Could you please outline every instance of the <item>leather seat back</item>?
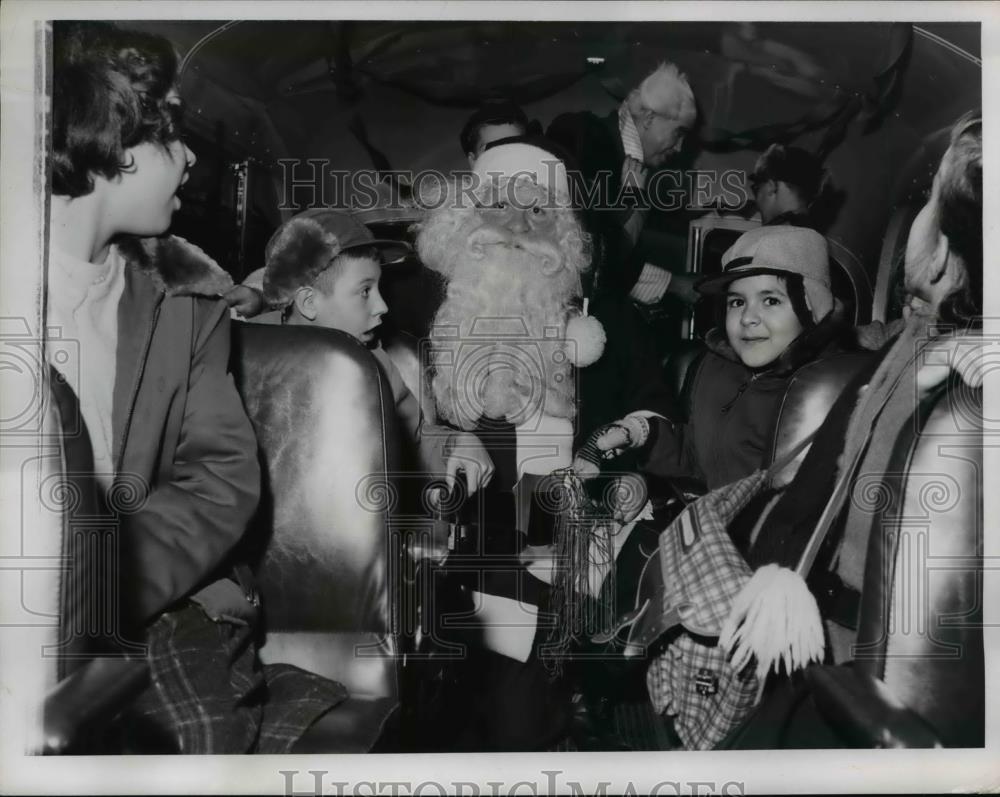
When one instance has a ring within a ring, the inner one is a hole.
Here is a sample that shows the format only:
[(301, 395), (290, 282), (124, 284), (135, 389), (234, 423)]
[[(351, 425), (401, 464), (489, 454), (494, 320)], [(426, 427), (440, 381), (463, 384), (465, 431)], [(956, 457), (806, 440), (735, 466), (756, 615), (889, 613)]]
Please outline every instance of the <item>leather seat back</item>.
[(371, 354), (351, 336), (332, 330), (308, 327), (234, 324), (233, 343), (237, 383), (258, 439), (264, 477), (261, 506), (247, 537), (256, 561), (267, 634), (261, 660), (289, 662), (346, 684), (353, 698), (398, 700), (399, 649), (393, 616), (398, 547), (389, 534), (393, 488), (387, 477), (396, 470), (398, 444), (392, 399), (386, 379)]
[[(791, 379), (786, 389), (775, 423), (770, 461), (775, 462), (793, 450), (797, 445), (820, 427), (844, 389), (870, 358), (870, 353), (842, 353), (810, 363), (799, 369)], [(776, 488), (786, 487), (793, 479), (808, 452), (808, 446), (772, 478), (772, 485)]]
[(884, 682), (899, 701), (924, 719), (946, 746), (981, 746), (984, 742), (983, 542), (983, 510), (982, 390), (971, 390), (958, 381), (923, 403), (898, 438), (888, 470), (875, 484), (856, 483), (853, 495), (874, 498), (866, 559), (858, 638), (854, 651), (855, 668)]
[(690, 387), (701, 359), (707, 350), (705, 344), (699, 340), (678, 339), (668, 354), (664, 356), (661, 364), (663, 369), (664, 380), (671, 392), (675, 408), (684, 416), (674, 420), (681, 422), (687, 421), (691, 409), (689, 405)]

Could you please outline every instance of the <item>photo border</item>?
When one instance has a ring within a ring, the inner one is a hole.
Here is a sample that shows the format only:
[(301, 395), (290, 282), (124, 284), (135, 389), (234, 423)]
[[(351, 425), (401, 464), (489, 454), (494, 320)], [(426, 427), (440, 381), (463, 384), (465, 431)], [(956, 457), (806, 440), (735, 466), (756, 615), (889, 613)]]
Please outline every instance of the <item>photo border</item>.
[[(992, 518), (1000, 518), (1000, 490), (984, 490), (986, 529), (985, 616), (987, 731), (984, 750), (658, 752), (491, 755), (480, 754), (199, 757), (34, 757), (21, 755), (27, 716), (14, 687), (33, 675), (18, 666), (16, 651), (33, 641), (24, 629), (4, 627), (5, 609), (0, 605), (0, 775), (0, 790), (7, 793), (177, 793), (218, 794), (283, 793), (284, 771), (327, 771), (324, 793), (337, 794), (336, 783), (433, 782), (479, 784), (482, 794), (546, 793), (550, 784), (572, 792), (571, 780), (580, 783), (583, 793), (592, 793), (601, 782), (610, 782), (606, 793), (649, 793), (658, 784), (681, 784), (681, 790), (661, 785), (660, 793), (706, 793), (706, 784), (743, 783), (743, 793), (1000, 790), (1000, 655), (1000, 535)], [(885, 21), (978, 21), (982, 22), (983, 110), (987, 135), (984, 219), (998, 219), (1000, 182), (994, 179), (997, 67), (1000, 56), (1000, 7), (997, 3), (751, 2), (679, 3), (505, 3), (266, 2), (59, 2), (7, 0), (0, 9), (0, 64), (3, 98), (0, 175), (0, 318), (26, 318), (30, 335), (41, 336), (43, 240), (40, 233), (45, 204), (35, 144), (39, 135), (39, 81), (45, 75), (35, 56), (38, 20), (61, 18), (153, 19), (327, 18), (440, 20), (444, 19), (579, 20), (624, 19), (732, 21), (738, 20)], [(25, 451), (0, 445), (2, 525), (9, 532), (11, 499), (19, 496), (17, 460)], [(990, 275), (985, 292), (986, 334), (998, 333), (1000, 302), (997, 275)], [(0, 375), (3, 402), (30, 401), (23, 382)], [(987, 486), (1000, 472), (1000, 447), (988, 443), (984, 452)], [(984, 252), (999, 252), (997, 224), (989, 223), (984, 229)], [(996, 384), (989, 378), (985, 387), (987, 412), (997, 413)], [(307, 789), (306, 780), (295, 780), (296, 788)], [(544, 773), (560, 771), (555, 782)], [(343, 793), (372, 793), (346, 788)]]

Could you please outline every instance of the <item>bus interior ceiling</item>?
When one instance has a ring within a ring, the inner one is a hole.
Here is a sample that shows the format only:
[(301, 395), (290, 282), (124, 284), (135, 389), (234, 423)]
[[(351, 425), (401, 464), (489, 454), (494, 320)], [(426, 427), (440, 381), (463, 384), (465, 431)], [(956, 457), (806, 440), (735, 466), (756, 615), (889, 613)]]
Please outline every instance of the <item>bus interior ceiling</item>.
[[(281, 207), (289, 175), (309, 183), (309, 159), (319, 160), (327, 183), (299, 191), (292, 199), (300, 205), (342, 205), (356, 198), (328, 173), (372, 168), (374, 149), (396, 170), (452, 172), (466, 166), (457, 135), (480, 98), (498, 93), (516, 100), (545, 127), (559, 113), (584, 109), (606, 114), (659, 61), (673, 61), (687, 74), (699, 104), (699, 136), (683, 168), (716, 176), (728, 170), (748, 171), (765, 145), (776, 139), (825, 153), (827, 166), (844, 201), (827, 233), (857, 255), (875, 285), (885, 231), (894, 213), (914, 204), (928, 187), (950, 123), (964, 111), (980, 106), (982, 86), (978, 23), (634, 22), (383, 22), (302, 21), (141, 21), (128, 24), (167, 35), (184, 58), (181, 90), (188, 107), (187, 126), (200, 161), (193, 176), (189, 206), (178, 225), (236, 273), (260, 266), (264, 241), (289, 210)], [(270, 179), (257, 181), (248, 201), (248, 236), (240, 253), (233, 248), (232, 164), (247, 158)], [(731, 201), (710, 176), (698, 193), (688, 177), (687, 214), (662, 214), (667, 230), (709, 207)], [(295, 173), (279, 163), (283, 158), (296, 161)]]

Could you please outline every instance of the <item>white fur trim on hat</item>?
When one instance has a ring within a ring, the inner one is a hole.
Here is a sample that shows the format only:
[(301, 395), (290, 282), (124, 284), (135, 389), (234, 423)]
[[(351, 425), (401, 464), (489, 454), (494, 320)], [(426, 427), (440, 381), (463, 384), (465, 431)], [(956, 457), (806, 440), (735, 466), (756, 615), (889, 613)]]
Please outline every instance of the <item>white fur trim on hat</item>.
[(481, 184), (518, 177), (528, 178), (540, 186), (554, 191), (556, 202), (562, 206), (569, 206), (569, 184), (565, 165), (558, 157), (538, 147), (522, 143), (501, 144), (488, 149), (475, 161), (473, 170)]

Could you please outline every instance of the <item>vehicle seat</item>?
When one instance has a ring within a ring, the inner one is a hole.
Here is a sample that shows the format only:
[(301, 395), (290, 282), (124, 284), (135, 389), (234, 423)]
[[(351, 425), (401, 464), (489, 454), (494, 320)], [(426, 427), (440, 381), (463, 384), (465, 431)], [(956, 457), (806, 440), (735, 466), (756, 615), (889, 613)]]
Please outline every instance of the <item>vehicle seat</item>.
[(690, 410), (689, 394), (693, 378), (702, 357), (708, 351), (703, 341), (679, 338), (668, 353), (662, 358), (661, 365), (663, 369), (664, 380), (671, 393), (679, 417), (675, 419), (679, 422), (687, 422)]
[[(923, 402), (897, 440), (890, 465), (877, 486), (878, 495), (872, 509), (853, 665), (811, 667), (806, 678), (822, 713), (851, 746), (882, 747), (983, 746), (985, 735), (984, 701), (983, 564), (982, 392), (955, 382)], [(864, 474), (858, 475), (851, 495), (873, 498)]]
[[(364, 752), (375, 746), (401, 700), (399, 671), (402, 659), (395, 623), (398, 544), (389, 533), (393, 491), (387, 476), (395, 470), (398, 444), (388, 385), (373, 357), (351, 337), (331, 330), (269, 325), (233, 324), (233, 373), (257, 435), (264, 476), (261, 506), (244, 540), (256, 562), (264, 613), (265, 643), (260, 650), (262, 662), (288, 662), (346, 684), (351, 697), (319, 720), (298, 743), (295, 752)], [(32, 594), (43, 594), (58, 622), (44, 630), (49, 668), (42, 735), (32, 749), (47, 753), (106, 752), (99, 733), (149, 683), (146, 664), (121, 658), (95, 658), (114, 635), (114, 629), (90, 629), (96, 601), (109, 589), (109, 577), (86, 552), (103, 550), (92, 538), (113, 526), (96, 511), (92, 455), (75, 396), (66, 384), (53, 376), (43, 438), (52, 444), (38, 461), (39, 481), (56, 500), (44, 516), (47, 544), (61, 568), (38, 571), (46, 583), (32, 585)]]
[[(791, 379), (781, 403), (775, 426), (770, 462), (775, 462), (792, 450), (821, 426), (846, 385), (850, 384), (872, 355), (863, 352), (837, 354), (808, 364), (800, 368)], [(787, 466), (773, 476), (771, 485), (775, 488), (784, 488), (793, 480), (809, 449), (807, 445)]]
[(400, 701), (400, 644), (394, 623), (399, 546), (389, 533), (394, 486), (387, 479), (396, 470), (398, 439), (389, 385), (371, 354), (351, 336), (333, 330), (296, 326), (234, 324), (233, 343), (235, 379), (257, 436), (264, 477), (261, 507), (246, 536), (253, 551), (262, 599), (266, 637), (260, 652), (263, 663), (286, 662), (342, 682), (351, 696), (318, 721), (293, 750), (297, 752), (366, 752), (375, 744)]

